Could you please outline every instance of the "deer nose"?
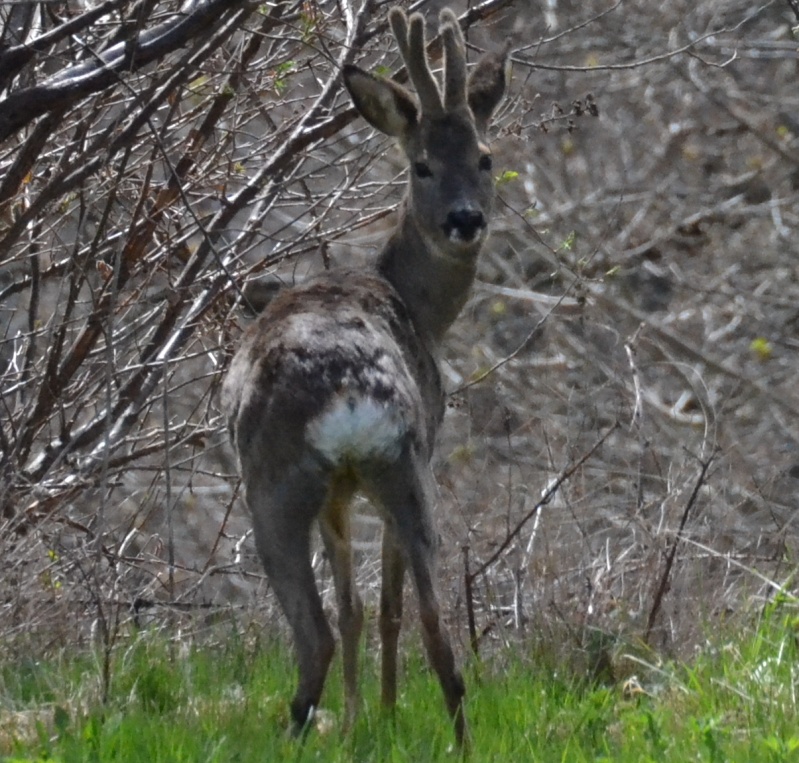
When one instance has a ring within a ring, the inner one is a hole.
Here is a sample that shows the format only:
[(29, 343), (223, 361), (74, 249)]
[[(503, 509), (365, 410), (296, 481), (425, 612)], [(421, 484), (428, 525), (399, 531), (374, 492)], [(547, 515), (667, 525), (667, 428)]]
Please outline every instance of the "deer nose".
[(470, 241), (474, 239), (479, 231), (486, 227), (486, 222), (483, 213), (478, 210), (463, 208), (464, 209), (453, 210), (448, 213), (445, 229), (449, 238), (456, 237), (461, 240)]

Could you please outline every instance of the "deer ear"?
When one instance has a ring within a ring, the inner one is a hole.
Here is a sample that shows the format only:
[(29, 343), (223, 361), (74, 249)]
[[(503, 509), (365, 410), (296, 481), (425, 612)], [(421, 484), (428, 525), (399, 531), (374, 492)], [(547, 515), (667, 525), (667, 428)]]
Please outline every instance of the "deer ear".
[(369, 73), (352, 64), (343, 68), (344, 83), (357, 110), (375, 128), (388, 135), (402, 139), (418, 122), (419, 110), (414, 99), (407, 90), (395, 82)]
[(467, 100), (474, 117), (477, 130), (481, 135), (485, 133), (490, 118), (494, 111), (505, 95), (510, 79), (511, 63), (509, 55), (509, 48), (507, 44), (503, 51), (496, 53), (489, 53), (483, 56), (474, 67), (469, 77), (467, 89)]

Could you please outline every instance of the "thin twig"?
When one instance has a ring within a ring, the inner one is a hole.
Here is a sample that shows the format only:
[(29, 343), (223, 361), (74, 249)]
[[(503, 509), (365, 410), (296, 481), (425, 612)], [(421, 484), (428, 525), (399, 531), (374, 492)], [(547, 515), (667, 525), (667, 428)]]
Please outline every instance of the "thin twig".
[(683, 538), (683, 532), (690, 514), (696, 502), (700, 490), (705, 483), (708, 470), (718, 452), (716, 449), (705, 461), (700, 461), (701, 467), (695, 485), (683, 512), (679, 526), (668, 553), (665, 566), (658, 586), (650, 612), (644, 637), (644, 642), (649, 642), (652, 630), (667, 590), (678, 545)]
[(548, 485), (541, 498), (535, 505), (517, 524), (508, 534), (493, 554), (470, 575), (472, 582), (485, 573), (503, 554), (527, 523), (531, 519), (546, 505), (553, 499), (562, 485), (568, 480), (584, 465), (615, 431), (619, 428), (620, 424), (617, 420), (609, 429), (605, 431), (589, 450)]

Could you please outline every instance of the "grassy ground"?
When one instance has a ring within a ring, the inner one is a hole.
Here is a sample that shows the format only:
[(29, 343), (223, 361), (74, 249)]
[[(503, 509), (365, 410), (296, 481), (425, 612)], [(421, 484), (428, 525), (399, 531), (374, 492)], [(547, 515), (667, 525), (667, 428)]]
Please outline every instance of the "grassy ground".
[[(399, 707), (393, 722), (379, 712), (376, 662), (372, 656), (363, 657), (364, 702), (361, 717), (350, 734), (342, 735), (335, 720), (341, 716), (341, 684), (336, 663), (326, 690), (323, 725), (302, 744), (285, 734), (294, 669), (291, 655), (279, 645), (257, 645), (229, 637), (216, 646), (191, 647), (167, 642), (162, 636), (141, 635), (112, 654), (104, 690), (102, 661), (95, 656), (62, 654), (56, 659), (5, 663), (0, 670), (0, 759), (7, 761), (146, 761), (150, 763), (192, 761), (420, 761), (453, 760), (452, 737), (437, 685), (416, 654), (405, 658)], [(475, 761), (780, 761), (799, 760), (799, 714), (797, 710), (797, 619), (775, 611), (755, 630), (744, 636), (711, 644), (689, 665), (636, 663), (636, 675), (614, 685), (597, 685), (547, 666), (520, 651), (466, 667), (469, 692), (468, 708)]]

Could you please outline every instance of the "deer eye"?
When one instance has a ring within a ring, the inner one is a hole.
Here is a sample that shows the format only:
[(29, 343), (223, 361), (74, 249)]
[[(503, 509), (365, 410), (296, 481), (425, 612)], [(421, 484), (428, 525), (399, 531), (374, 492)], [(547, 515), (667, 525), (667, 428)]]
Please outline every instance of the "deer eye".
[(492, 169), (493, 163), (491, 155), (487, 154), (483, 154), (479, 159), (478, 166), (481, 171), (489, 171)]
[(427, 163), (423, 162), (416, 162), (414, 165), (414, 170), (418, 178), (431, 178), (433, 175), (432, 171)]

